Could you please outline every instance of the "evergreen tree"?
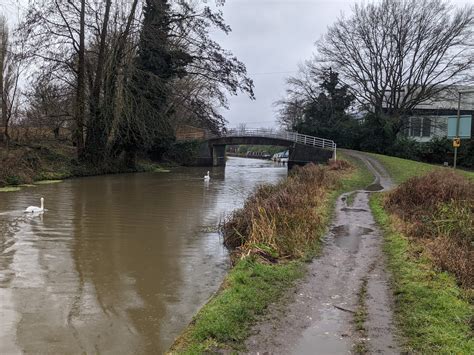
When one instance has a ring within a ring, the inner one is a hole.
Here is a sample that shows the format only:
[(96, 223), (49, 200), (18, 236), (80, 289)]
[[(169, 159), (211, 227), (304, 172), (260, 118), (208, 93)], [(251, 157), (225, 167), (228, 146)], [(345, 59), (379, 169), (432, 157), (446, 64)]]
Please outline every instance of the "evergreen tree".
[(191, 61), (191, 57), (186, 53), (178, 49), (173, 48), (170, 41), (170, 6), (167, 0), (146, 0), (143, 10), (143, 21), (133, 75), (129, 84), (129, 95), (128, 100), (130, 108), (119, 126), (120, 134), (120, 150), (125, 150), (129, 156), (129, 162), (133, 163), (135, 154), (138, 150), (146, 148), (152, 145), (167, 146), (173, 135), (169, 119), (172, 112), (168, 102), (170, 96), (172, 80), (185, 75), (185, 66)]
[(305, 107), (303, 120), (296, 125), (296, 130), (301, 133), (312, 135), (337, 141), (341, 146), (352, 147), (356, 144), (354, 141), (354, 131), (358, 131), (358, 123), (347, 112), (354, 101), (354, 96), (350, 93), (348, 85), (341, 85), (338, 77), (338, 73), (330, 69), (323, 70), (319, 78), (321, 82), (319, 88), (321, 91), (317, 97), (312, 101), (307, 103)]

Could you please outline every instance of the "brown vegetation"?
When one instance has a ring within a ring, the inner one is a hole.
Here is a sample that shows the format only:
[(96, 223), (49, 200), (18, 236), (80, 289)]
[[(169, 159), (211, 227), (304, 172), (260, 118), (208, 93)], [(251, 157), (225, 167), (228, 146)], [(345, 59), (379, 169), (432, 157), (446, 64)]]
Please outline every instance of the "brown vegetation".
[(315, 249), (325, 227), (325, 223), (329, 215), (326, 202), (329, 197), (329, 191), (338, 185), (338, 178), (342, 172), (350, 169), (350, 164), (345, 161), (333, 162), (328, 166), (307, 165), (301, 168), (297, 167), (287, 179), (275, 185), (262, 185), (256, 191), (246, 202), (243, 208), (235, 211), (224, 223), (222, 227), (225, 245), (235, 251), (234, 256), (242, 256), (252, 254), (259, 255), (270, 261), (275, 261), (280, 258), (293, 258), (302, 257), (307, 254), (308, 249)]
[(474, 184), (464, 177), (452, 171), (443, 170), (433, 172), (421, 177), (415, 177), (400, 185), (397, 189), (390, 193), (385, 201), (385, 206), (393, 213), (400, 217), (403, 222), (404, 232), (410, 237), (423, 242), (427, 249), (431, 258), (437, 266), (456, 275), (459, 282), (466, 288), (474, 288)]
[(28, 147), (15, 145), (8, 150), (0, 149), (0, 186), (31, 183), (36, 180), (55, 179), (61, 179), (73, 175), (71, 158), (75, 147), (57, 143), (51, 144), (42, 144), (32, 145)]

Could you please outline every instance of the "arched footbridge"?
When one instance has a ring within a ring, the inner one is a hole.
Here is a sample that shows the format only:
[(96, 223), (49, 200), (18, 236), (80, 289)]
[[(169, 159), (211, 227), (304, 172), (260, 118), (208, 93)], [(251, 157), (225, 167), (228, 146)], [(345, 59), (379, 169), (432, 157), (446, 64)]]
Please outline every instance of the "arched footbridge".
[(303, 165), (310, 162), (319, 163), (325, 163), (330, 159), (336, 159), (336, 143), (331, 140), (301, 134), (294, 132), (265, 129), (229, 129), (219, 135), (214, 135), (207, 133), (203, 134), (202, 132), (184, 134), (177, 138), (180, 140), (194, 140), (198, 139), (202, 141), (197, 161), (197, 165), (206, 166), (225, 166), (225, 154), (227, 145), (271, 145), (288, 147), (289, 151), (288, 169), (295, 165)]

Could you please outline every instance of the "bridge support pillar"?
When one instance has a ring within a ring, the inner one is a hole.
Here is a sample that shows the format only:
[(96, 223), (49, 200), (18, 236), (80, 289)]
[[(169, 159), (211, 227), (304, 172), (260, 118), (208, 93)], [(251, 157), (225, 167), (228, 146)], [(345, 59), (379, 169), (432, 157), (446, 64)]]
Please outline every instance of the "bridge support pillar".
[(212, 148), (212, 152), (213, 166), (225, 166), (226, 162), (226, 157), (225, 153), (226, 149), (226, 145), (214, 145)]
[(311, 162), (317, 164), (324, 164), (328, 162), (333, 156), (333, 152), (330, 150), (295, 143), (289, 150), (288, 170), (291, 170), (296, 164), (301, 166)]

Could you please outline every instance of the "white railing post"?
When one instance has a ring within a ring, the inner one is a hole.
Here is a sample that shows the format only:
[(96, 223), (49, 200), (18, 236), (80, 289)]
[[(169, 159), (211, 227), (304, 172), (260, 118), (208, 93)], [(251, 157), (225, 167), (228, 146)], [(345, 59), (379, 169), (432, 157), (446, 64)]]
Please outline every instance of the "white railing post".
[(272, 129), (240, 129), (234, 128), (228, 130), (220, 136), (259, 136), (273, 138), (278, 138), (294, 142), (312, 146), (319, 147), (325, 149), (332, 149), (333, 151), (334, 161), (337, 157), (337, 147), (334, 141), (316, 137), (305, 135), (300, 134), (296, 132), (286, 131), (275, 131)]

